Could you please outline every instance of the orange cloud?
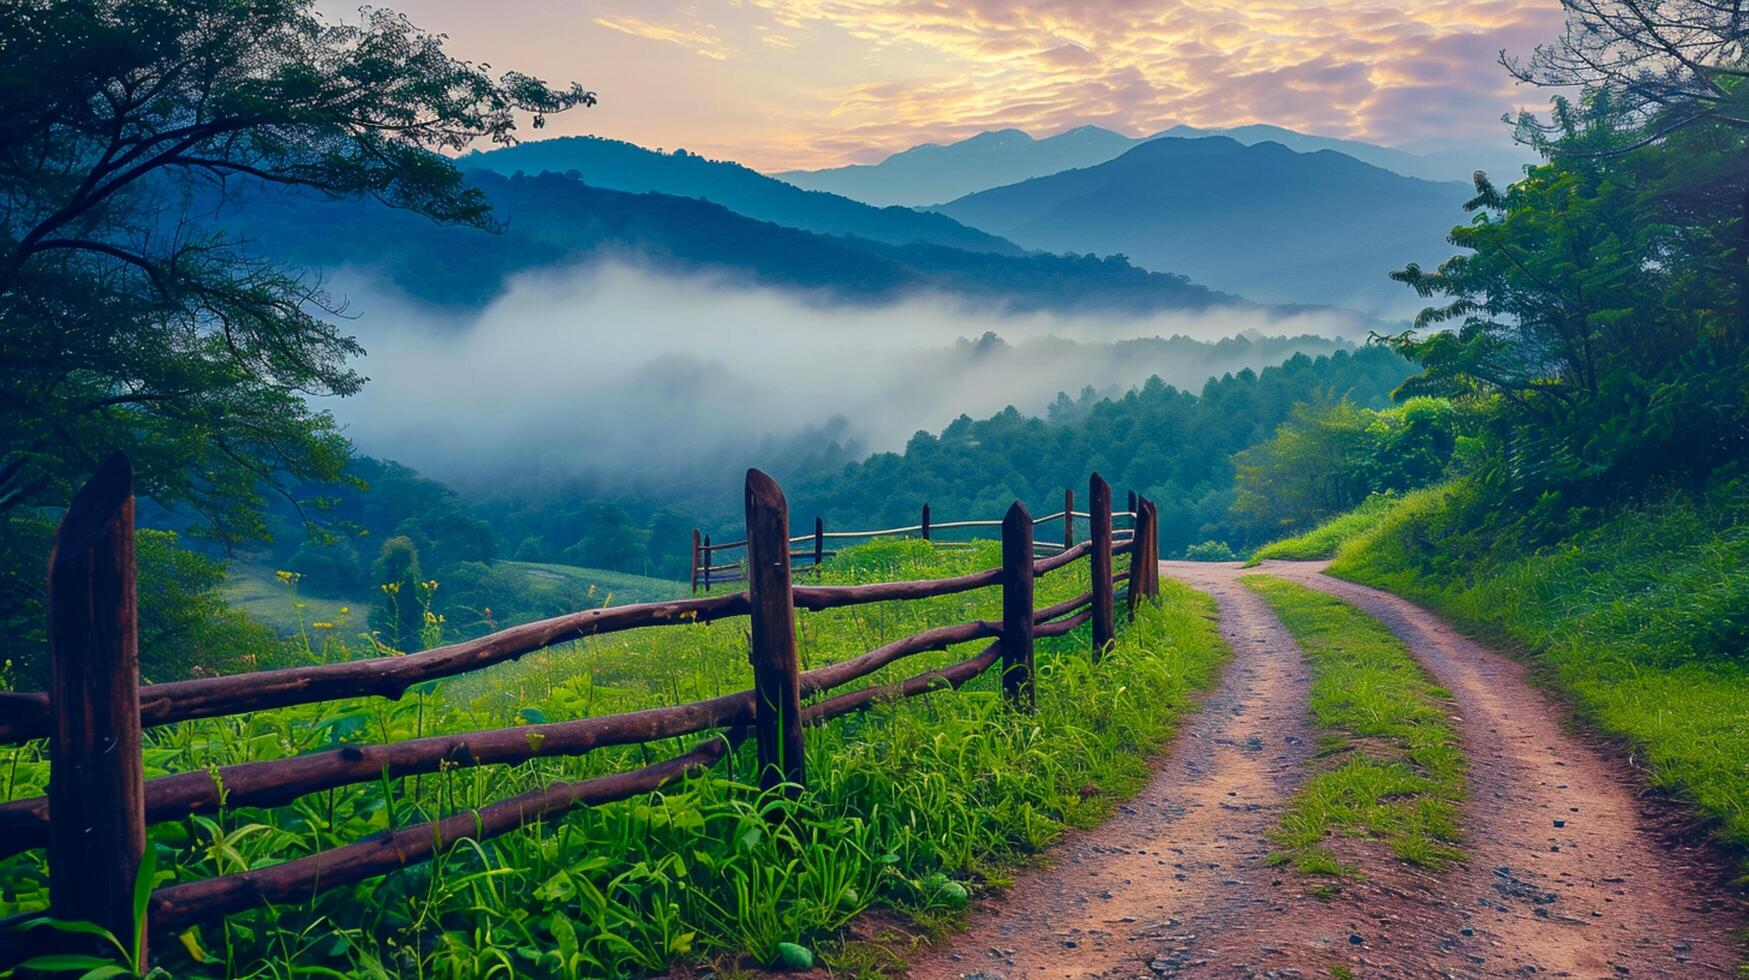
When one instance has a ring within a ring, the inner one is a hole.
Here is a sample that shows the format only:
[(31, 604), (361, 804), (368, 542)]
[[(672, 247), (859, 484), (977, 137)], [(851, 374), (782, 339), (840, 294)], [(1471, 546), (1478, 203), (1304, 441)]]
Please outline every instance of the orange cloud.
[[(1399, 145), (1462, 138), (1504, 141), (1500, 115), (1544, 95), (1515, 89), (1494, 60), (1500, 48), (1521, 53), (1559, 33), (1560, 0), (592, 0), (582, 5), (516, 0), (396, 0), (418, 24), (448, 33), (458, 54), (566, 81), (576, 78), (603, 96), (600, 108), (555, 117), (545, 135), (591, 132), (654, 146), (680, 146), (771, 170), (869, 161), (920, 142), (945, 142), (997, 127), (1016, 126), (1042, 136), (1088, 123), (1142, 136), (1181, 122), (1208, 128), (1260, 121), (1323, 134)], [(317, 0), (339, 12), (344, 0)]]

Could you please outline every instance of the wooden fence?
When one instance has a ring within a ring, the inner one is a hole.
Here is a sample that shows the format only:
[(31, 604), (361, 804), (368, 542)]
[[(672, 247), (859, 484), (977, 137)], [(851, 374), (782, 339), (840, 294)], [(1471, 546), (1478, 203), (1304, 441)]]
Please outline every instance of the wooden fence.
[[(969, 545), (968, 541), (939, 537), (940, 532), (1001, 528), (1002, 519), (964, 520), (932, 523), (930, 503), (922, 504), (919, 524), (874, 530), (827, 530), (823, 517), (815, 517), (813, 533), (789, 537), (791, 567), (819, 569), (827, 559), (838, 553), (829, 543), (912, 537), (928, 541), (940, 549)], [(692, 532), (690, 572), (691, 592), (709, 591), (712, 586), (746, 581), (748, 539), (716, 541), (696, 528)], [(1075, 510), (1074, 490), (1065, 489), (1063, 510), (1034, 519), (1034, 553), (1047, 556), (1075, 546), (1076, 521), (1092, 523), (1093, 513)], [(1037, 538), (1037, 527), (1061, 522), (1061, 542)], [(1135, 519), (1136, 494), (1130, 493), (1130, 510), (1112, 512), (1111, 519)]]
[[(742, 592), (571, 613), (414, 654), (147, 685), (138, 682), (132, 477), (128, 460), (117, 453), (76, 496), (57, 530), (49, 581), (51, 685), (45, 692), (0, 693), (0, 745), (47, 738), (50, 763), (49, 794), (0, 804), (0, 857), (47, 848), (51, 915), (95, 922), (124, 937), (134, 929), (130, 902), (149, 824), (232, 807), (272, 807), (321, 790), (472, 765), (520, 763), (538, 757), (581, 755), (597, 748), (705, 734), (689, 751), (654, 765), (542, 789), (263, 868), (159, 888), (149, 897), (148, 930), (155, 936), (263, 904), (304, 902), (324, 890), (429, 860), (461, 839), (484, 840), (582, 805), (597, 805), (647, 793), (714, 764), (752, 735), (761, 787), (795, 795), (806, 785), (802, 729), (882, 702), (960, 686), (1000, 663), (1005, 694), (1016, 711), (1033, 704), (1033, 639), (1066, 634), (1090, 621), (1095, 659), (1113, 638), (1115, 584), (1127, 579), (1128, 608), (1158, 591), (1155, 507), (1144, 498), (1136, 500), (1134, 533), (1115, 540), (1109, 486), (1096, 474), (1090, 479), (1090, 539), (1035, 557), (1034, 521), (1017, 501), (1001, 521), (962, 525), (1002, 527), (1002, 566), (952, 578), (849, 586), (794, 586), (786, 500), (775, 482), (755, 469), (746, 478), (746, 588)], [(749, 617), (753, 688), (700, 702), (576, 720), (341, 748), (144, 780), (141, 728), (359, 696), (399, 697), (413, 685), (489, 667), (555, 644), (629, 629)], [(798, 670), (794, 612), (948, 595), (991, 586), (1002, 587), (1002, 618), (933, 628), (821, 668)], [(981, 639), (994, 641), (975, 657), (899, 681), (828, 695), (905, 657)], [(1063, 603), (1033, 608), (1033, 579), (1084, 558), (1092, 562), (1092, 589)], [(11, 928), (27, 916), (0, 923), (0, 966), (65, 942)], [(1112, 558), (1129, 553), (1129, 569), (1117, 574)]]

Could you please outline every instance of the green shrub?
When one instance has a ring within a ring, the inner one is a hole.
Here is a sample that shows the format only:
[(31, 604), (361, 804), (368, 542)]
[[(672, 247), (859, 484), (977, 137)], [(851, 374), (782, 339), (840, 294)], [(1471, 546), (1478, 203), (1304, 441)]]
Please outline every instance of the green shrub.
[(1214, 540), (1209, 540), (1200, 544), (1192, 545), (1185, 550), (1185, 559), (1193, 561), (1222, 562), (1235, 560), (1237, 556), (1226, 542)]

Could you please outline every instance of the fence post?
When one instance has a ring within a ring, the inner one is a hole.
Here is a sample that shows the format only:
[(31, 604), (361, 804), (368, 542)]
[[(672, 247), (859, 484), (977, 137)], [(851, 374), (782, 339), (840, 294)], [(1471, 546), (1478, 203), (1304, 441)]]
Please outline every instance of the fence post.
[(1136, 534), (1136, 547), (1135, 556), (1138, 561), (1133, 567), (1139, 568), (1140, 589), (1137, 591), (1137, 575), (1132, 574), (1132, 592), (1138, 592), (1139, 598), (1152, 598), (1157, 596), (1158, 557), (1157, 538), (1157, 510), (1152, 501), (1144, 496), (1138, 496), (1137, 504), (1138, 520)]
[(695, 528), (692, 533), (691, 562), (690, 570), (691, 590), (693, 594), (697, 594), (699, 582), (699, 564), (701, 539), (699, 530)]
[(1065, 549), (1072, 547), (1074, 543), (1074, 493), (1072, 488), (1066, 488), (1064, 494), (1064, 535), (1063, 542)]
[[(1133, 515), (1136, 515), (1138, 511), (1137, 502), (1138, 504), (1138, 496), (1135, 490), (1132, 489), (1128, 491), (1127, 506), (1127, 510)], [(1137, 518), (1132, 516), (1132, 522)]]
[(1002, 525), (1002, 596), (1003, 620), (1001, 637), (1004, 691), (1011, 705), (1021, 710), (1031, 710), (1034, 703), (1033, 678), (1034, 613), (1033, 526), (1030, 516), (1022, 504), (1017, 500), (1007, 512)]
[(711, 584), (711, 577), (712, 553), (711, 538), (708, 534), (704, 536), (702, 548), (702, 584), (704, 589), (708, 594)]
[(931, 540), (931, 528), (930, 505), (926, 503), (922, 506), (920, 526), (922, 539), (926, 541)]
[(1093, 641), (1093, 657), (1097, 661), (1114, 638), (1114, 600), (1113, 595), (1111, 487), (1097, 472), (1090, 477), (1090, 500), (1092, 553), (1090, 557), (1091, 564), (1093, 598), (1092, 617)]
[(814, 566), (817, 579), (820, 575), (820, 566), (823, 561), (824, 549), (824, 526), (822, 517), (816, 517), (814, 535)]
[(139, 697), (132, 471), (129, 459), (118, 451), (107, 459), (74, 498), (55, 533), (49, 576), (50, 713), (51, 717), (49, 803), (52, 815), (48, 848), (51, 912), (56, 918), (96, 922), (131, 945), (133, 926), (132, 894), (146, 844)]
[(1135, 514), (1134, 529), (1131, 547), (1130, 573), (1127, 608), (1133, 622), (1136, 609), (1141, 600), (1151, 594), (1149, 590), (1151, 559), (1149, 546), (1153, 536), (1153, 519), (1145, 498), (1137, 497), (1133, 507)]
[(798, 662), (794, 625), (787, 502), (776, 482), (758, 469), (750, 469), (746, 476), (745, 495), (748, 564), (747, 587), (751, 621), (750, 658), (754, 673), (756, 742), (761, 788), (768, 790), (782, 783), (792, 784), (785, 792), (793, 798), (806, 780)]

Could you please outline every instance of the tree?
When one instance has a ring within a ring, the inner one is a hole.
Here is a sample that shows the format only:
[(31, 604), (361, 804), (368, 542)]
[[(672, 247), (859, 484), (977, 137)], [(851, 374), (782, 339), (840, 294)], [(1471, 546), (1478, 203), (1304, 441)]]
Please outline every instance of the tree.
[(132, 456), (142, 494), (200, 515), (210, 532), (230, 542), (262, 536), (262, 489), (338, 477), (349, 449), (329, 415), (306, 404), (306, 395), (351, 395), (364, 380), (346, 364), (361, 348), (332, 322), (335, 308), (317, 282), (259, 257), (210, 223), (215, 210), (238, 193), (270, 188), (338, 197), (366, 196), (443, 221), (491, 227), (488, 203), (441, 154), (481, 141), (514, 142), (519, 113), (534, 118), (595, 102), (580, 86), (556, 89), (516, 71), (498, 75), (444, 53), (441, 38), (390, 12), (366, 10), (358, 26), (325, 22), (309, 0), (13, 0), (0, 8), (0, 129), (8, 135), (0, 154), (0, 516), (63, 501), (107, 450), (122, 447)]
[(413, 541), (403, 535), (386, 540), (371, 570), (372, 579), (379, 592), (369, 617), (369, 623), (379, 642), (392, 649), (405, 652), (420, 649), (426, 609), (430, 599), (428, 583), (422, 580), (419, 551)]
[(1278, 427), (1272, 437), (1233, 455), (1236, 489), (1230, 511), (1266, 540), (1310, 525), (1329, 516), (1353, 508), (1374, 493), (1407, 491), (1429, 485), (1446, 475), (1456, 447), (1460, 419), (1448, 401), (1422, 397), (1379, 412), (1355, 405), (1347, 399), (1296, 405), (1291, 420)]
[(1391, 346), (1424, 367), (1399, 393), (1440, 395), (1470, 401), (1492, 412), (1502, 451), (1495, 459), (1510, 486), (1533, 494), (1560, 483), (1627, 490), (1658, 474), (1700, 474), (1749, 450), (1744, 380), (1749, 374), (1749, 294), (1733, 212), (1704, 206), (1723, 187), (1740, 194), (1749, 188), (1749, 172), (1730, 165), (1749, 158), (1749, 133), (1699, 125), (1630, 151), (1612, 152), (1620, 112), (1607, 93), (1591, 93), (1578, 111), (1563, 113), (1559, 153), (1503, 191), (1478, 174), (1473, 223), (1453, 229), (1450, 241), (1471, 251), (1428, 271), (1413, 265), (1391, 275), (1439, 303), (1422, 311), (1413, 329), (1389, 340)]
[[(1555, 97), (1552, 117), (1546, 121), (1527, 111), (1517, 117), (1518, 136), (1551, 156), (1621, 154), (1663, 142), (1678, 133), (1724, 129), (1728, 134), (1699, 137), (1714, 165), (1688, 169), (1682, 195), (1737, 218), (1726, 273), (1737, 289), (1736, 343), (1749, 343), (1749, 178), (1749, 142), (1740, 137), (1749, 133), (1749, 5), (1742, 0), (1561, 0), (1568, 19), (1560, 39), (1538, 47), (1527, 61), (1501, 54), (1501, 62), (1515, 79), (1532, 85), (1581, 90), (1586, 107), (1578, 110), (1563, 95)], [(1582, 127), (1584, 139), (1573, 138)]]
[[(1687, 125), (1706, 120), (1749, 129), (1749, 90), (1742, 85), (1749, 76), (1749, 5), (1740, 0), (1561, 0), (1568, 19), (1560, 39), (1538, 47), (1527, 61), (1501, 53), (1501, 63), (1516, 80), (1534, 85), (1606, 94), (1620, 110), (1621, 130), (1633, 135), (1624, 145), (1644, 145)], [(1522, 133), (1529, 137), (1562, 137), (1565, 128), (1559, 116), (1565, 100), (1557, 99), (1557, 118), (1547, 124), (1528, 111), (1518, 117)]]

